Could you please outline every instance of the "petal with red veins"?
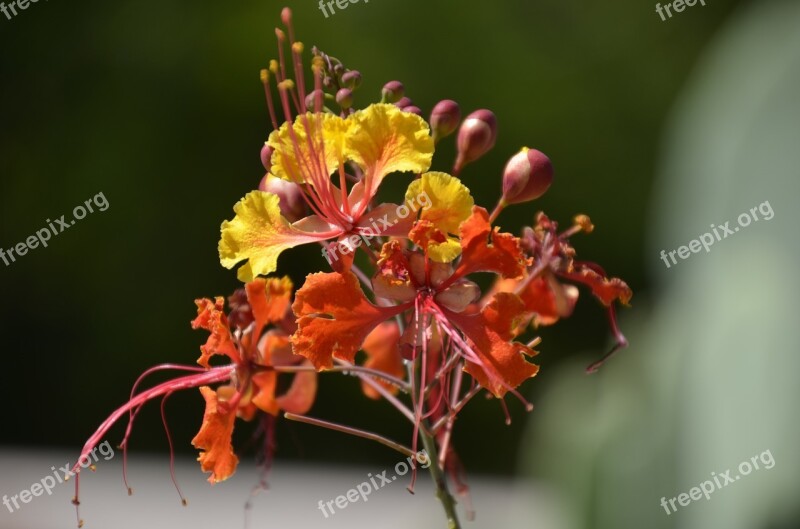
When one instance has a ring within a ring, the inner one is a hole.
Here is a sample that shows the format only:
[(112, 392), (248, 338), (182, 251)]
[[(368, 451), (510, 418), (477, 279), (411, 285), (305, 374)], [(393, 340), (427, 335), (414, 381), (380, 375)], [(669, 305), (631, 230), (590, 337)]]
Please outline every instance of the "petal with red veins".
[(470, 341), (477, 361), (468, 361), (465, 370), (482, 386), (490, 391), (498, 398), (502, 398), (509, 389), (514, 389), (525, 380), (534, 376), (538, 371), (538, 366), (527, 361), (525, 357), (536, 355), (535, 351), (521, 343), (513, 341), (514, 333), (520, 319), (524, 317), (525, 308), (521, 299), (514, 294), (501, 292), (495, 295), (491, 302), (484, 306), (480, 313), (472, 315), (465, 315), (443, 310), (448, 319), (456, 325)]
[(298, 327), (291, 339), (295, 352), (309, 359), (317, 369), (332, 368), (334, 357), (351, 362), (367, 336), (376, 326), (406, 309), (408, 305), (399, 305), (391, 307), (379, 307), (372, 304), (366, 299), (355, 275), (350, 272), (342, 273), (317, 273), (308, 275), (302, 288), (297, 291), (296, 297), (292, 308), (297, 318)]
[(462, 257), (454, 275), (456, 277), (463, 277), (477, 271), (495, 272), (507, 278), (514, 278), (519, 277), (523, 274), (528, 261), (524, 256), (520, 246), (520, 239), (508, 233), (501, 233), (497, 227), (492, 229), (487, 211), (483, 208), (475, 206), (470, 217), (462, 223), (460, 229), (461, 235)]

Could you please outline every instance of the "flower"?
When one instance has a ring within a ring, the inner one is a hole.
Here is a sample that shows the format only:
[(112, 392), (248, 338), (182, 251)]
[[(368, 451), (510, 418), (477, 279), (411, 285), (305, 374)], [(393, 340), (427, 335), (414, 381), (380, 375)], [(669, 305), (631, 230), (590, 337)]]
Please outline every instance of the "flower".
[[(273, 148), (271, 172), (275, 176), (299, 185), (314, 214), (291, 223), (281, 214), (278, 196), (268, 192), (254, 191), (246, 195), (234, 208), (236, 215), (233, 220), (223, 222), (219, 247), (221, 263), (228, 269), (245, 260), (238, 273), (240, 280), (250, 281), (257, 276), (276, 271), (278, 257), (284, 250), (303, 244), (334, 239), (345, 241), (350, 234), (376, 236), (370, 220), (388, 215), (389, 226), (381, 235), (406, 236), (412, 218), (402, 219), (397, 216), (398, 204), (381, 204), (367, 211), (383, 179), (392, 172), (408, 172), (421, 173), (429, 168), (433, 151), (433, 143), (427, 123), (420, 117), (387, 104), (373, 104), (344, 118), (335, 115), (306, 112), (294, 121), (290, 119), (270, 135), (268, 145)], [(348, 172), (347, 164), (352, 164), (360, 178)], [(331, 174), (339, 174), (339, 188), (331, 180)], [(347, 181), (357, 179), (356, 183), (347, 188)]]
[[(145, 371), (135, 383), (129, 401), (111, 414), (84, 445), (78, 462), (87, 457), (110, 428), (127, 413), (129, 422), (123, 442), (123, 476), (126, 468), (128, 442), (134, 418), (146, 402), (163, 396), (162, 404), (169, 395), (182, 389), (199, 388), (206, 404), (202, 426), (192, 442), (200, 452), (198, 459), (202, 470), (210, 473), (209, 482), (214, 483), (225, 480), (235, 472), (238, 461), (230, 443), (236, 417), (251, 421), (259, 411), (275, 417), (282, 410), (302, 414), (309, 410), (316, 395), (317, 375), (307, 360), (292, 353), (288, 336), (295, 330), (290, 308), (293, 285), (288, 277), (280, 278), (257, 278), (229, 297), (230, 313), (225, 314), (223, 297), (196, 300), (198, 312), (192, 323), (193, 328), (203, 328), (210, 333), (198, 359), (199, 367), (171, 364), (164, 364)], [(152, 373), (165, 370), (182, 371), (192, 373), (166, 381), (146, 390), (138, 391), (139, 384)], [(295, 373), (288, 391), (278, 394), (278, 372)], [(79, 505), (77, 490), (81, 467), (77, 463), (71, 470), (77, 474), (74, 504)], [(218, 356), (227, 357), (228, 363), (212, 367), (210, 360)], [(168, 432), (172, 469), (172, 442)], [(223, 384), (214, 390), (210, 384)]]
[[(309, 410), (316, 394), (316, 374), (311, 371), (301, 371), (296, 374), (288, 391), (282, 395), (276, 395), (278, 374), (274, 368), (311, 364), (292, 353), (284, 321), (291, 302), (292, 284), (288, 277), (280, 278), (258, 278), (245, 285), (246, 309), (238, 292), (232, 296), (239, 318), (251, 322), (245, 327), (232, 326), (223, 309), (223, 298), (197, 300), (198, 316), (192, 323), (193, 328), (203, 328), (211, 332), (207, 343), (201, 347), (202, 356), (197, 361), (201, 365), (208, 368), (210, 358), (216, 355), (226, 355), (237, 368), (231, 384), (221, 386), (214, 390), (206, 386), (199, 388), (206, 402), (206, 408), (201, 429), (192, 441), (193, 446), (201, 450), (199, 460), (203, 471), (211, 473), (209, 481), (213, 483), (225, 480), (234, 473), (238, 460), (231, 447), (231, 439), (235, 418), (252, 419), (259, 410), (274, 416), (281, 410), (302, 414)], [(275, 328), (262, 332), (269, 324), (276, 324)]]
[(396, 239), (383, 245), (372, 285), (376, 296), (398, 304), (387, 306), (375, 305), (369, 301), (352, 273), (313, 273), (298, 292), (293, 307), (299, 326), (291, 339), (296, 353), (310, 359), (318, 369), (331, 368), (335, 357), (351, 363), (371, 332), (382, 323), (404, 313), (405, 332), (399, 342), (412, 350), (411, 357), (426, 342), (430, 324), (451, 339), (450, 355), (442, 359), (442, 364), (453, 364), (453, 354), (466, 360), (465, 370), (498, 398), (536, 374), (538, 367), (524, 359), (537, 353), (515, 340), (515, 323), (525, 312), (524, 304), (516, 294), (499, 293), (480, 310), (469, 310), (480, 296), (480, 288), (465, 276), (474, 272), (487, 271), (513, 278), (521, 276), (527, 263), (516, 237), (490, 228), (486, 209), (473, 207), (471, 216), (460, 224), (460, 260), (456, 266), (429, 259), (430, 250), (442, 248), (433, 232), (442, 232), (432, 221), (422, 217), (415, 223), (411, 237), (419, 246), (419, 250), (408, 250)]

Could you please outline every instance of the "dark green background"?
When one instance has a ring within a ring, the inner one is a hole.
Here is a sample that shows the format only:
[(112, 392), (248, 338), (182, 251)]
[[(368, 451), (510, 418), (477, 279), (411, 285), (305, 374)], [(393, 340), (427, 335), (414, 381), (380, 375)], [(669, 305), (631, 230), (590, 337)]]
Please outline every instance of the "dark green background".
[[(0, 271), (3, 422), (0, 444), (78, 447), (111, 410), (124, 402), (137, 373), (160, 362), (193, 363), (205, 335), (190, 329), (195, 297), (229, 294), (238, 284), (234, 273), (219, 266), (216, 248), (221, 220), (232, 217), (232, 205), (257, 184), (263, 172), (257, 153), (269, 130), (258, 72), (275, 53), (274, 28), (282, 4), (270, 2), (53, 2), (35, 3), (11, 21), (0, 15), (0, 247), (9, 248), (100, 191), (106, 195), (111, 208), (88, 216), (74, 227)], [(439, 98), (455, 98), (466, 112), (486, 106), (499, 116), (499, 140), (493, 152), (464, 171), (463, 178), (480, 204), (490, 209), (498, 197), (502, 165), (522, 144), (548, 152), (556, 167), (556, 183), (538, 203), (504, 212), (499, 224), (516, 232), (540, 207), (565, 225), (578, 211), (591, 215), (597, 231), (575, 239), (579, 257), (603, 264), (610, 273), (626, 279), (639, 297), (649, 293), (643, 253), (651, 186), (662, 122), (705, 44), (739, 2), (710, 0), (662, 22), (650, 2), (505, 1), (492, 3), (371, 0), (325, 19), (314, 2), (291, 2), (300, 39), (338, 57), (365, 77), (355, 102), (361, 106), (377, 100), (382, 83), (397, 78), (406, 83), (407, 93), (426, 114)], [(522, 424), (537, 417), (509, 400), (515, 424), (507, 429), (497, 402), (476, 402), (458, 420), (455, 441), (469, 470), (509, 474), (515, 467)], [(390, 407), (361, 398), (356, 380), (324, 375), (313, 415), (379, 431), (404, 442), (411, 435)], [(559, 360), (577, 355), (589, 362), (609, 345), (604, 312), (585, 294), (572, 321), (542, 331), (540, 378)], [(394, 457), (383, 448), (348, 436), (281, 421), (279, 458), (367, 462)], [(168, 409), (177, 447), (187, 453), (202, 416), (202, 398), (194, 391), (172, 397)], [(134, 450), (167, 451), (156, 404), (140, 415), (132, 442)], [(327, 268), (315, 245), (284, 254), (279, 265), (300, 285), (306, 273)], [(452, 139), (439, 150), (434, 168), (448, 171), (453, 157)], [(239, 422), (236, 437), (242, 446), (254, 428)], [(537, 379), (522, 386), (527, 397), (537, 402)], [(391, 182), (396, 197), (408, 183), (400, 176)], [(109, 439), (119, 441), (122, 426)]]

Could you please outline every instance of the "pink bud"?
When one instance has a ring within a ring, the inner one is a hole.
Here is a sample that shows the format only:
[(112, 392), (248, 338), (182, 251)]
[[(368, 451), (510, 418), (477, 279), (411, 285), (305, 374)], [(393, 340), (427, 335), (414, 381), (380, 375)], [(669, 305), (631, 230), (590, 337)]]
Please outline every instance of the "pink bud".
[(398, 108), (403, 109), (406, 107), (411, 106), (413, 105), (413, 101), (409, 98), (404, 96), (394, 103)]
[(404, 86), (401, 82), (397, 81), (390, 81), (383, 86), (382, 93), (382, 97), (384, 102), (390, 103), (394, 103), (398, 101), (403, 97), (404, 93)]
[(478, 159), (486, 153), (494, 146), (497, 135), (497, 122), (494, 113), (485, 109), (480, 109), (470, 114), (461, 125), (458, 135), (457, 142), (458, 154), (453, 173), (458, 174), (465, 165)]
[(320, 89), (315, 89), (308, 93), (305, 100), (305, 104), (307, 109), (312, 112), (316, 110), (316, 104), (319, 99), (321, 108), (325, 103), (325, 96), (324, 92)]
[(271, 167), (271, 158), (273, 153), (273, 149), (269, 145), (265, 143), (261, 150), (260, 155), (262, 163), (266, 171), (269, 172)]
[(354, 70), (352, 71), (348, 71), (343, 75), (341, 81), (344, 86), (353, 90), (357, 89), (361, 85), (362, 77), (359, 71)]
[(430, 124), (432, 128), (434, 139), (438, 140), (452, 134), (457, 128), (461, 117), (459, 105), (455, 101), (449, 100), (442, 100), (434, 106), (430, 116)]
[(547, 190), (552, 182), (554, 173), (552, 164), (549, 158), (538, 150), (525, 147), (508, 161), (505, 167), (503, 175), (503, 200), (509, 204), (523, 203), (541, 197)]
[(420, 108), (416, 106), (412, 105), (401, 108), (403, 111), (415, 114), (419, 116), (422, 116), (422, 112)]
[(352, 106), (353, 100), (353, 93), (351, 89), (347, 88), (341, 88), (336, 95), (336, 101), (339, 106), (343, 109), (348, 109)]
[(258, 187), (259, 190), (272, 193), (278, 195), (280, 210), (284, 217), (292, 223), (306, 216), (307, 212), (305, 202), (302, 196), (302, 191), (297, 184), (282, 179), (269, 174), (267, 174), (262, 179)]

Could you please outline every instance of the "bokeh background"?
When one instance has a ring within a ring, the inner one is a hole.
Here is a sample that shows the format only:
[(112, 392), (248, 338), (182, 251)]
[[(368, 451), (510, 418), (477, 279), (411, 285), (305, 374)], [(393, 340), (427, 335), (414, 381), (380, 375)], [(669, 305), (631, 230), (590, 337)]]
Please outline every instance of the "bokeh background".
[[(502, 166), (523, 144), (547, 152), (557, 169), (553, 187), (540, 201), (503, 212), (499, 224), (516, 233), (540, 208), (566, 226), (575, 213), (588, 213), (597, 227), (593, 234), (574, 238), (579, 257), (597, 262), (634, 288), (633, 307), (621, 311), (621, 323), (632, 345), (597, 374), (587, 378), (582, 369), (611, 345), (604, 310), (585, 292), (572, 319), (541, 331), (540, 374), (522, 388), (537, 410), (529, 414), (510, 400), (514, 423), (508, 428), (497, 402), (477, 400), (456, 423), (455, 444), (474, 480), (529, 477), (562, 499), (567, 527), (741, 527), (753, 529), (799, 526), (790, 499), (797, 496), (797, 390), (791, 388), (797, 337), (796, 219), (800, 24), (796, 1), (707, 1), (662, 22), (651, 2), (506, 1), (501, 3), (370, 0), (325, 18), (314, 2), (87, 2), (38, 2), (9, 21), (0, 14), (0, 247), (9, 248), (101, 191), (111, 204), (8, 266), (0, 262), (3, 421), (0, 449), (77, 450), (111, 410), (124, 402), (138, 373), (159, 362), (193, 363), (205, 336), (190, 329), (195, 298), (228, 294), (239, 285), (233, 272), (220, 267), (216, 250), (221, 220), (232, 218), (232, 205), (256, 185), (263, 174), (258, 152), (270, 130), (258, 72), (275, 54), (274, 28), (282, 5), (293, 7), (300, 40), (336, 56), (365, 77), (356, 105), (378, 100), (382, 84), (396, 78), (426, 114), (440, 98), (456, 99), (465, 113), (484, 106), (498, 114), (498, 146), (461, 175), (479, 204), (491, 209), (499, 195)], [(283, 421), (278, 436), (278, 464), (371, 465), (394, 463), (395, 455), (366, 441)], [(312, 415), (380, 431), (393, 439), (406, 439), (406, 427), (385, 404), (361, 398), (357, 380), (325, 375)], [(775, 455), (776, 467), (667, 517), (659, 503), (767, 448)], [(775, 208), (775, 220), (760, 223), (667, 271), (658, 255), (766, 200)], [(167, 411), (176, 448), (188, 458), (204, 407), (195, 391), (171, 396)], [(131, 447), (142, 454), (167, 450), (156, 404), (139, 415)], [(299, 286), (307, 273), (328, 267), (315, 246), (284, 253), (279, 265)], [(251, 429), (239, 423), (235, 436), (245, 465), (252, 464)], [(449, 170), (455, 153), (450, 139), (438, 149), (433, 169)], [(387, 193), (400, 193), (408, 183), (402, 176), (387, 182)], [(6, 478), (2, 494), (27, 487)], [(520, 519), (518, 527), (552, 526)]]

